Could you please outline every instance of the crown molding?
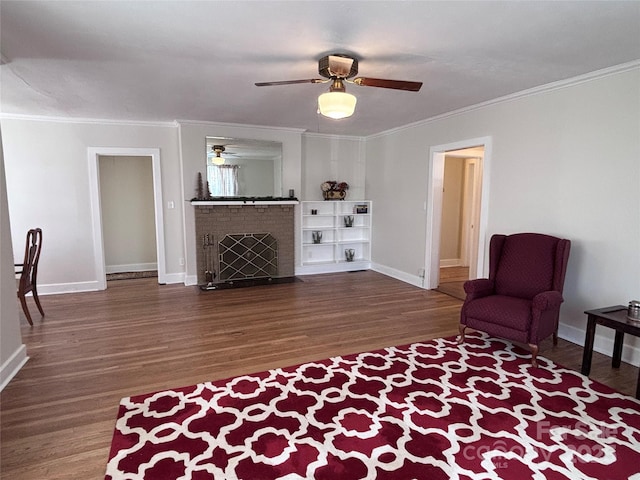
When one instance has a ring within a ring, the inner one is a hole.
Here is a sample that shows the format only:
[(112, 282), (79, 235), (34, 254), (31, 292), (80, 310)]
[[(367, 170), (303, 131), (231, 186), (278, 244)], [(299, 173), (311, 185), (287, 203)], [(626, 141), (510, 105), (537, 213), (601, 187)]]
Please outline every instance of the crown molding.
[(327, 139), (350, 140), (355, 140), (359, 141), (366, 140), (366, 136), (342, 135), (331, 134), (325, 133), (319, 133), (315, 132), (305, 131), (303, 134), (304, 137), (310, 137)]
[(178, 124), (174, 121), (170, 122), (160, 122), (128, 120), (103, 119), (93, 118), (67, 117), (35, 115), (4, 113), (0, 113), (0, 119), (34, 121), (58, 123), (93, 124), (105, 125), (124, 126), (168, 127), (176, 128)]
[(306, 132), (306, 129), (301, 128), (279, 127), (274, 127), (262, 125), (244, 124), (230, 123), (206, 121), (178, 119), (174, 122), (179, 126), (201, 126), (224, 127), (267, 130), (301, 134)]
[(540, 94), (575, 86), (595, 80), (623, 73), (634, 70), (640, 69), (640, 60), (633, 61), (562, 80), (539, 86), (473, 105), (456, 110), (448, 112), (388, 130), (367, 136), (366, 140), (385, 136), (424, 125), (447, 118), (456, 116), (491, 106), (516, 100)]

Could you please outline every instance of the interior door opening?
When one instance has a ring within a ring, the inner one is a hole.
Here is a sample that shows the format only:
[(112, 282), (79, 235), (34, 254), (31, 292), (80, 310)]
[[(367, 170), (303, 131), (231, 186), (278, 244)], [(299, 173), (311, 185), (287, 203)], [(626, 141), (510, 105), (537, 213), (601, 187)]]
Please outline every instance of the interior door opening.
[(153, 211), (155, 235), (151, 241), (155, 241), (158, 283), (163, 284), (167, 283), (165, 256), (163, 202), (161, 176), (160, 151), (158, 148), (129, 148), (107, 147), (89, 147), (88, 152), (89, 174), (94, 252), (95, 272), (95, 278), (98, 290), (106, 289), (106, 269), (103, 227), (103, 218), (100, 177), (100, 157), (143, 157), (151, 159), (153, 184)]
[(146, 277), (157, 277), (157, 246), (154, 209), (152, 158), (144, 156), (106, 156), (100, 155), (99, 160), (101, 213), (103, 233), (106, 281)]
[(486, 228), (488, 188), (488, 168), (491, 150), (491, 138), (485, 137), (451, 144), (432, 147), (430, 154), (430, 167), (429, 192), (427, 204), (427, 236), (425, 278), (425, 288), (439, 290), (459, 298), (464, 298), (463, 283), (469, 279), (477, 278), (483, 274), (484, 266), (484, 239)]
[(480, 211), (479, 206), (479, 196), (481, 189), (481, 170), (484, 146), (470, 148), (445, 152), (439, 255), (438, 290), (458, 298), (464, 298), (463, 283), (470, 278), (476, 278), (477, 271), (478, 241), (477, 237)]

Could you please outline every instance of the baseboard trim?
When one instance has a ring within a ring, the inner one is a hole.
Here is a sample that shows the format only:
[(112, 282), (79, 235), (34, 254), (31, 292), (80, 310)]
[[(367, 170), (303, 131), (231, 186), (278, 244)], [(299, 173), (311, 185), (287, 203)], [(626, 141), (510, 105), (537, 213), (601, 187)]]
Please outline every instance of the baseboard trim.
[(440, 266), (441, 268), (452, 267), (462, 266), (462, 260), (458, 258), (454, 259), (441, 259), (440, 262)]
[(0, 368), (0, 391), (2, 391), (6, 386), (26, 363), (29, 358), (26, 352), (26, 347), (23, 343), (2, 365)]
[(79, 282), (55, 284), (38, 284), (38, 295), (47, 295), (67, 293), (74, 293), (94, 291), (100, 290), (100, 282), (96, 281), (89, 281), (85, 282)]
[[(596, 333), (594, 341), (594, 351), (612, 358), (614, 342), (613, 338), (615, 330), (607, 328), (596, 328)], [(559, 326), (558, 333), (559, 337), (583, 347), (585, 339), (585, 330), (577, 327), (564, 324), (561, 322)], [(640, 366), (640, 348), (634, 345), (630, 345), (628, 341), (625, 341), (622, 350), (622, 361), (636, 366)], [(627, 335), (624, 339), (628, 340), (631, 336)], [(603, 335), (600, 331), (607, 332)]]
[(295, 275), (298, 276), (333, 273), (354, 271), (365, 270), (369, 270), (372, 264), (368, 261), (355, 261), (353, 262), (334, 262), (322, 264), (298, 266), (295, 267)]
[(184, 283), (185, 279), (185, 274), (183, 273), (174, 273), (170, 274), (165, 274), (164, 278), (162, 283), (167, 284), (173, 284)]
[(424, 278), (414, 275), (407, 274), (407, 273), (396, 269), (375, 263), (372, 262), (371, 269), (377, 272), (399, 280), (404, 282), (415, 286), (424, 289)]
[(184, 274), (184, 285), (187, 286), (191, 286), (196, 285), (198, 284), (197, 279), (197, 275), (188, 275)]
[(158, 270), (157, 263), (153, 262), (154, 263), (143, 263), (129, 264), (113, 265), (109, 265), (105, 266), (105, 270), (107, 274), (114, 273), (136, 272), (149, 271), (153, 271)]

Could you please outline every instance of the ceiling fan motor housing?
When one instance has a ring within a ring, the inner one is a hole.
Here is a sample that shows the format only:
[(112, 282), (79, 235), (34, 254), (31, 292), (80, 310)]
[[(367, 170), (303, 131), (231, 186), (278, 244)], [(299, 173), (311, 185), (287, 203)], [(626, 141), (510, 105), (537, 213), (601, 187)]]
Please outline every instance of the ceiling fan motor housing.
[[(358, 62), (355, 58), (342, 54), (334, 54), (323, 57), (319, 60), (319, 65), (318, 70), (320, 75), (326, 78), (351, 78), (358, 74)], [(351, 68), (344, 67), (351, 61)]]

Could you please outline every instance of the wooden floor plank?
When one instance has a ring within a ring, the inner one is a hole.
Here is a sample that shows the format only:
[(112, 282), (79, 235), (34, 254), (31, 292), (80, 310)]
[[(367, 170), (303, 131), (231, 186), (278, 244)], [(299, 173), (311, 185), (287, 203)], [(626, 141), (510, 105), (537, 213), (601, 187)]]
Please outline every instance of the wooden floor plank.
[[(219, 379), (336, 356), (456, 334), (461, 301), (439, 292), (423, 290), (371, 271), (302, 277), (303, 282), (207, 292), (179, 285), (157, 285), (153, 278), (109, 282), (107, 291), (47, 296), (41, 299), (47, 317), (34, 320), (35, 326), (22, 325), (22, 334), (30, 360), (0, 395), (0, 477), (14, 480), (103, 479), (119, 402), (122, 397)], [(611, 370), (610, 358), (594, 353), (592, 377), (630, 395), (635, 391), (636, 368), (624, 363), (620, 370)], [(582, 347), (561, 341), (555, 348), (549, 339), (542, 346), (540, 354), (579, 371)]]

